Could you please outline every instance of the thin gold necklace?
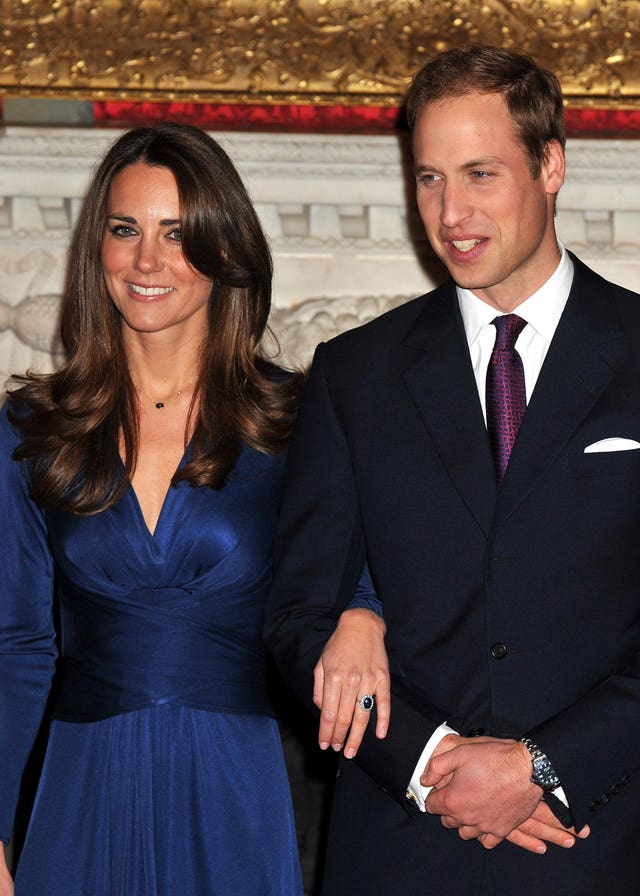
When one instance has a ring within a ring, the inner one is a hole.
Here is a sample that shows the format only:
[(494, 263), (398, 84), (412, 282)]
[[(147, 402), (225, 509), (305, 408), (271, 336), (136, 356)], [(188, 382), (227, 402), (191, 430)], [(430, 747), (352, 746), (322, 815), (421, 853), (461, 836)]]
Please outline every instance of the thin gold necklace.
[(169, 397), (162, 401), (157, 401), (147, 394), (143, 388), (138, 389), (140, 395), (143, 396), (153, 403), (156, 409), (164, 409), (166, 405), (174, 399), (179, 398), (182, 394), (182, 390), (191, 384), (188, 383), (180, 389), (170, 395)]

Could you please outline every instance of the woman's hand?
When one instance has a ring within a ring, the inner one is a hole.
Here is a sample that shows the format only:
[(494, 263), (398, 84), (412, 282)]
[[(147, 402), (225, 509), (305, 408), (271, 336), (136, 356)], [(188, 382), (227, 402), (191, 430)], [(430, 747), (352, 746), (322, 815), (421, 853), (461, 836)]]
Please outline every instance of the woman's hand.
[(6, 861), (5, 852), (5, 848), (0, 842), (0, 896), (13, 896), (14, 892), (14, 887), (13, 880), (9, 872)]
[(329, 640), (314, 670), (314, 703), (321, 711), (319, 731), (319, 743), (322, 750), (331, 747), (338, 752), (344, 746), (344, 756), (349, 759), (355, 756), (369, 721), (370, 711), (360, 709), (359, 700), (364, 695), (374, 695), (377, 714), (376, 737), (386, 737), (390, 714), (390, 684), (387, 655), (384, 643), (386, 627), (383, 619), (373, 611), (363, 608), (352, 608), (342, 613), (335, 631)]

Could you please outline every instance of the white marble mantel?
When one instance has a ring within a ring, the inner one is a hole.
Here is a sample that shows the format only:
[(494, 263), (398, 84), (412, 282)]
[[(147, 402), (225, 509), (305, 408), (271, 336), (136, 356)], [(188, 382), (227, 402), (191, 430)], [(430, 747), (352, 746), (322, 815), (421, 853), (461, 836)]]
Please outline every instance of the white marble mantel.
[[(305, 364), (318, 341), (367, 319), (435, 284), (443, 275), (425, 243), (412, 202), (412, 188), (405, 171), (406, 148), (395, 136), (358, 136), (228, 133), (214, 134), (230, 153), (249, 189), (273, 248), (275, 270), (273, 327), (282, 343), (286, 360)], [(48, 371), (55, 362), (56, 315), (63, 281), (67, 242), (94, 163), (119, 132), (112, 129), (6, 126), (0, 133), (0, 379), (29, 367)], [(603, 275), (640, 291), (640, 140), (571, 140), (567, 148), (568, 176), (559, 198), (558, 231), (565, 244)]]

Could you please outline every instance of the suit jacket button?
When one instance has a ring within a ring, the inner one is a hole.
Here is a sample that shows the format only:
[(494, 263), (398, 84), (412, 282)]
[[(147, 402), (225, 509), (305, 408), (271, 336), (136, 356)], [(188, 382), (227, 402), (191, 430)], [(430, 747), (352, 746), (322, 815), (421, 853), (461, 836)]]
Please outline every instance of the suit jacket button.
[(506, 645), (500, 642), (498, 642), (493, 644), (490, 651), (492, 656), (496, 659), (501, 659), (505, 658), (508, 652), (508, 649)]
[(476, 727), (471, 729), (467, 732), (467, 736), (471, 738), (480, 736), (484, 735), (484, 728), (480, 727)]

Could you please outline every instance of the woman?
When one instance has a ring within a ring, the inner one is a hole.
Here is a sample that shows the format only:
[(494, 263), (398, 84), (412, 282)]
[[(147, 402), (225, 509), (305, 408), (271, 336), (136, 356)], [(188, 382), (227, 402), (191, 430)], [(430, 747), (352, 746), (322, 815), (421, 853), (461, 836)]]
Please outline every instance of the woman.
[[(56, 653), (51, 594), (57, 593), (64, 667), (39, 788), (15, 883), (15, 896), (149, 896), (159, 894), (294, 894), (302, 892), (293, 820), (278, 731), (265, 696), (261, 623), (285, 449), (293, 424), (302, 379), (273, 367), (259, 349), (270, 306), (271, 261), (268, 247), (249, 198), (229, 158), (215, 141), (193, 127), (166, 124), (127, 132), (110, 148), (92, 180), (73, 240), (61, 324), (67, 359), (60, 372), (17, 377), (0, 418), (0, 505), (2, 517), (0, 652), (2, 751), (0, 758), (0, 837), (9, 839), (21, 773), (49, 695)], [(0, 859), (0, 895), (12, 893), (11, 877)]]

